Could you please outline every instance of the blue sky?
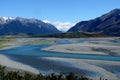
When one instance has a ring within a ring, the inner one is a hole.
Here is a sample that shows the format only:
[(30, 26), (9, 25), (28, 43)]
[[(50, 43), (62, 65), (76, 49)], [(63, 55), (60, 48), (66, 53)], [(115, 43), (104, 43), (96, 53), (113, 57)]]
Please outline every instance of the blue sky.
[(83, 20), (87, 20), (95, 18), (102, 15), (103, 14), (108, 12), (113, 9), (118, 8), (120, 8), (120, 0), (0, 0), (0, 16), (15, 17), (20, 16), (18, 17), (31, 18), (36, 18), (42, 20), (47, 20), (51, 22), (68, 22), (75, 23)]

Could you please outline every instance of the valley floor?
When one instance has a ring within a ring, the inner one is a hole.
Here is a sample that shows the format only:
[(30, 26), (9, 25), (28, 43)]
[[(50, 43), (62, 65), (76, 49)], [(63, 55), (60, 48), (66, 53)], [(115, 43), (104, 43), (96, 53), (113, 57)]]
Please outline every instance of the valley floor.
[(7, 67), (7, 71), (12, 71), (10, 70), (15, 71), (19, 71), (23, 72), (24, 71), (28, 72), (32, 74), (39, 74), (39, 71), (38, 70), (27, 65), (22, 63), (11, 60), (10, 58), (4, 55), (0, 54), (0, 65), (5, 66)]
[[(19, 59), (21, 58), (21, 62), (15, 60), (11, 58), (6, 56), (2, 53), (0, 55), (0, 65), (6, 66), (9, 67), (9, 70), (21, 70), (36, 74), (37, 74), (42, 71), (47, 73), (47, 70), (51, 70), (51, 68), (55, 69), (56, 73), (58, 71), (62, 72), (73, 71), (74, 73), (80, 75), (78, 74), (84, 73), (82, 74), (91, 78), (94, 78), (94, 80), (99, 80), (100, 78), (100, 77), (105, 79), (106, 78), (112, 80), (119, 80), (120, 76), (120, 62), (118, 61), (101, 60), (87, 59), (78, 59), (72, 58), (54, 57), (45, 56), (43, 57), (39, 56), (35, 57), (35, 56), (30, 58), (28, 57), (19, 57), (20, 54), (18, 54), (18, 57), (12, 56)], [(120, 56), (120, 38), (118, 37), (113, 37), (109, 38), (88, 38), (70, 39), (58, 39), (54, 38), (50, 39), (32, 39), (34, 38), (27, 39), (23, 38), (19, 39), (15, 39), (17, 40), (13, 42), (12, 41), (8, 42), (0, 42), (5, 45), (10, 45), (3, 48), (1, 48), (1, 51), (5, 49), (9, 49), (15, 47), (26, 45), (47, 44), (49, 43), (52, 44), (52, 45), (46, 48), (39, 49), (39, 50), (35, 47), (35, 51), (37, 50), (39, 53), (37, 54), (41, 54), (42, 52), (39, 51), (55, 52), (64, 52), (64, 54), (68, 54), (69, 55), (68, 53), (75, 54), (87, 54), (92, 55), (115, 56)], [(34, 67), (33, 69), (34, 65), (40, 67), (38, 68), (43, 68), (43, 70), (35, 68)], [(22, 63), (22, 58), (23, 60), (23, 61), (29, 64), (29, 65)], [(36, 62), (35, 64), (31, 66), (31, 64), (33, 64), (31, 61)], [(42, 41), (45, 40), (47, 41)], [(22, 48), (21, 49), (22, 51)]]
[[(100, 78), (101, 77), (102, 79), (119, 80), (120, 76), (120, 71), (119, 73), (120, 69), (119, 66), (120, 68), (120, 62), (114, 61), (110, 61), (96, 60), (82, 59), (77, 59), (67, 58), (69, 59), (65, 58), (51, 57), (46, 57), (45, 59), (57, 61), (62, 61), (68, 63), (66, 62), (71, 63), (72, 63), (72, 64), (68, 66), (72, 66), (77, 69), (78, 67), (78, 70), (75, 71), (74, 69), (74, 73), (77, 73), (80, 74), (80, 73), (78, 73), (79, 70), (80, 69), (81, 69), (81, 73), (82, 75), (84, 72), (86, 76), (93, 79), (94, 80), (99, 80)], [(100, 77), (98, 77), (99, 75)]]
[(86, 54), (102, 55), (109, 55), (120, 56), (120, 38), (98, 38), (93, 40), (93, 37), (92, 39), (88, 39), (88, 41), (86, 41), (78, 43), (66, 44), (54, 45), (47, 48), (41, 49), (43, 50), (57, 52), (71, 53)]

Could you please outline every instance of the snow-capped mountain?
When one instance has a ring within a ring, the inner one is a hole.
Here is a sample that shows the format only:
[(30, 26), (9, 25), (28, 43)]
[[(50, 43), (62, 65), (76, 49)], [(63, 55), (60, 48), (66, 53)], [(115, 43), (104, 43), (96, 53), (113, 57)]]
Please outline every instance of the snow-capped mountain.
[(6, 17), (2, 16), (1, 18), (0, 16), (0, 24), (4, 24), (8, 22), (9, 21), (16, 19), (11, 17)]
[(35, 35), (46, 34), (59, 33), (59, 30), (56, 29), (55, 26), (51, 25), (52, 24), (42, 22), (41, 20), (35, 19), (30, 19), (18, 17), (14, 18), (10, 17), (0, 17), (0, 35), (16, 35), (20, 34)]

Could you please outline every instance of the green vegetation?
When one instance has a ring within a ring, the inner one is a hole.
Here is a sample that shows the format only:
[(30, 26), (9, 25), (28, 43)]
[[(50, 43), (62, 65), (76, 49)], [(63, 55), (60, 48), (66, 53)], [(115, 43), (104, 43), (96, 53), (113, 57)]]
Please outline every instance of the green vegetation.
[(1, 49), (11, 46), (9, 45), (0, 44), (0, 49)]
[[(91, 79), (90, 79), (84, 76), (78, 77), (80, 76), (77, 76), (73, 73), (72, 72), (65, 76), (66, 75), (61, 74), (57, 74), (53, 73), (49, 75), (37, 74), (39, 75), (31, 74), (27, 73), (29, 72), (22, 72), (22, 73), (19, 71), (6, 71), (6, 67), (0, 66), (0, 80), (93, 80)], [(100, 76), (100, 80), (109, 80), (107, 79), (102, 79)]]
[(6, 67), (0, 66), (0, 80), (89, 80), (89, 79), (85, 77), (81, 77), (79, 78), (72, 73), (71, 73), (66, 76), (62, 75), (63, 74), (57, 75), (53, 73), (51, 74), (46, 76), (41, 74), (35, 75), (34, 75), (24, 72), (24, 75), (22, 74), (18, 71), (6, 71), (5, 68)]
[[(105, 35), (97, 33), (90, 33), (76, 32), (68, 32), (64, 33), (60, 33), (54, 34), (42, 35), (38, 37), (49, 37), (62, 38), (78, 38), (91, 37), (105, 37)], [(36, 37), (37, 37), (37, 36), (36, 35)]]
[(28, 44), (26, 45), (33, 44), (43, 44), (52, 43), (54, 41), (50, 40), (40, 39), (42, 40), (37, 40), (25, 42), (24, 44)]
[(15, 40), (17, 39), (10, 38), (0, 38), (0, 49), (1, 49), (11, 46), (11, 45), (6, 44), (8, 43), (17, 41)]
[(7, 38), (0, 38), (0, 42), (15, 42), (16, 40), (15, 39)]

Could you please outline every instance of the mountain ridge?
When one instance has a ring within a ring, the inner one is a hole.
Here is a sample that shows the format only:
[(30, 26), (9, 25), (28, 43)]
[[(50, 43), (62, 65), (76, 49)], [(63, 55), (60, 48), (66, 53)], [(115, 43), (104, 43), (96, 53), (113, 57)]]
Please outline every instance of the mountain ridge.
[[(34, 18), (28, 19), (29, 18), (15, 17), (17, 18), (10, 17), (6, 17), (2, 16), (1, 18), (0, 16), (0, 35), (17, 35), (21, 34), (32, 35), (36, 35), (53, 34), (60, 33), (60, 32), (56, 27), (49, 23), (46, 23), (40, 20)], [(72, 32), (72, 34), (75, 32), (87, 33), (88, 34), (92, 33), (105, 35), (112, 36), (120, 36), (120, 9), (115, 9), (107, 13), (102, 15), (103, 16), (97, 17), (97, 18), (86, 21), (82, 21), (75, 24), (77, 25), (75, 25), (66, 32)]]
[(87, 21), (83, 21), (79, 22), (74, 26), (67, 31), (68, 32), (94, 32), (103, 34), (111, 36), (120, 36), (120, 9), (115, 9), (111, 11), (110, 12), (103, 15), (94, 19), (89, 20)]
[(59, 33), (60, 31), (54, 26), (53, 25), (48, 23), (44, 23), (43, 21), (36, 19), (32, 18), (30, 19), (19, 17), (14, 18), (0, 17), (0, 35), (15, 35), (22, 34), (33, 35), (48, 34)]

